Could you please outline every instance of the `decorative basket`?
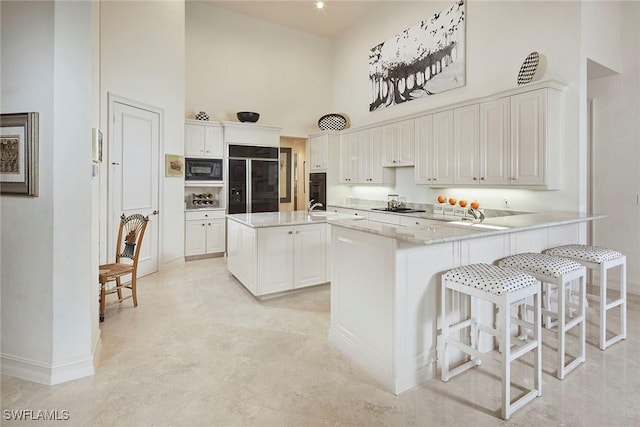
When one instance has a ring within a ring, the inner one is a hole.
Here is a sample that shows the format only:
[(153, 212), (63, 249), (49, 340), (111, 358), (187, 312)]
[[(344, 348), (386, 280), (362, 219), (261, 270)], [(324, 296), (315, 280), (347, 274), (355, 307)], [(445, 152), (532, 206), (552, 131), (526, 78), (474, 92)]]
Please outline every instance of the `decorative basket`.
[(318, 125), (321, 130), (337, 130), (337, 131), (345, 129), (347, 126), (347, 119), (344, 115), (336, 113), (332, 113), (322, 116), (318, 121)]
[(195, 115), (195, 119), (197, 120), (208, 121), (209, 119), (209, 115), (205, 112), (203, 111), (201, 111)]

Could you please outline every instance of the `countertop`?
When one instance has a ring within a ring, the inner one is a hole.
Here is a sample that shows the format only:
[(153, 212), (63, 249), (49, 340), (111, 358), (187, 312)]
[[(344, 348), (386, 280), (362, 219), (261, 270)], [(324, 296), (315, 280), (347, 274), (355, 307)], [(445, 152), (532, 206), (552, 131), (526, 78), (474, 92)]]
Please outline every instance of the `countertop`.
[[(347, 218), (329, 217), (327, 222), (333, 226), (357, 230), (412, 243), (426, 245), (509, 233), (583, 222), (598, 219), (605, 218), (607, 215), (589, 215), (576, 213), (558, 212), (544, 212), (488, 218), (478, 225), (457, 225), (441, 220), (432, 220), (426, 225), (406, 227), (351, 217)], [(484, 226), (495, 228), (480, 228)]]
[[(323, 211), (319, 211), (312, 215), (309, 214), (305, 211), (284, 211), (282, 212), (268, 212), (258, 213), (228, 214), (227, 218), (238, 222), (250, 227), (255, 228), (290, 226), (317, 223), (324, 223), (327, 219)], [(334, 214), (334, 218), (343, 218), (346, 216)]]

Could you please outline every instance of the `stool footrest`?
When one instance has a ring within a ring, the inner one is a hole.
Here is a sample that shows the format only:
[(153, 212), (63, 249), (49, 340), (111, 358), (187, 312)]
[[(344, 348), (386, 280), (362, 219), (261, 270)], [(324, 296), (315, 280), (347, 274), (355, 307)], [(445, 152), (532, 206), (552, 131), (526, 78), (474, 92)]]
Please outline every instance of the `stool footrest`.
[(536, 341), (532, 341), (527, 343), (519, 345), (515, 350), (512, 350), (509, 360), (512, 361), (517, 359), (528, 352), (538, 347), (538, 342)]
[(607, 304), (605, 307), (606, 310), (622, 305), (625, 301), (623, 299), (619, 299), (608, 303)]
[(471, 326), (476, 323), (476, 319), (474, 318), (469, 318), (471, 319), (464, 320), (457, 323), (449, 326), (449, 332), (453, 332), (458, 331), (467, 327)]
[(584, 321), (584, 316), (577, 316), (570, 321), (566, 323), (565, 324), (563, 330), (564, 328), (564, 332), (565, 332), (571, 329), (579, 324), (583, 321)]
[(528, 403), (537, 397), (541, 396), (541, 391), (533, 389), (529, 392), (514, 402), (509, 405), (510, 413), (514, 412)]
[(482, 353), (470, 346), (450, 337), (446, 338), (447, 343), (462, 351), (478, 359), (483, 360), (491, 360), (500, 361), (496, 358), (484, 353)]

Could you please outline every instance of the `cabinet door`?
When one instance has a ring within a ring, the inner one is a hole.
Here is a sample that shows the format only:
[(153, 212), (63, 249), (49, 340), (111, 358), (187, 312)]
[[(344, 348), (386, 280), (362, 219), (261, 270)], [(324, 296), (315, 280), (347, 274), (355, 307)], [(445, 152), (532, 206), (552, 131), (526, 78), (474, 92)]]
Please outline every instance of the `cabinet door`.
[(299, 288), (323, 283), (327, 281), (326, 272), (326, 255), (327, 249), (326, 234), (327, 224), (315, 224), (295, 227), (295, 235), (294, 276), (294, 288)]
[(397, 166), (397, 154), (398, 132), (398, 127), (396, 123), (389, 124), (382, 127), (383, 151), (383, 158), (382, 165), (385, 167), (392, 167)]
[(357, 132), (352, 132), (341, 136), (340, 141), (340, 182), (349, 184), (356, 183), (358, 179), (358, 145), (359, 141)]
[(454, 183), (455, 160), (454, 155), (454, 114), (452, 110), (439, 113), (433, 114), (433, 134), (432, 145), (428, 154), (433, 158), (430, 162), (431, 174), (431, 183), (435, 185), (452, 184)]
[(410, 119), (398, 123), (398, 138), (396, 151), (397, 163), (400, 166), (413, 166), (415, 163), (415, 130), (414, 119)]
[(358, 147), (357, 155), (358, 161), (358, 176), (357, 183), (368, 183), (372, 182), (370, 163), (371, 153), (370, 155), (370, 150), (369, 129), (360, 131), (357, 133), (358, 143), (357, 147)]
[(185, 256), (201, 255), (206, 253), (206, 225), (205, 221), (195, 220), (185, 221)]
[(213, 219), (208, 221), (207, 220), (206, 233), (206, 253), (219, 253), (225, 251), (225, 219)]
[(211, 157), (222, 158), (224, 153), (224, 148), (222, 127), (218, 126), (205, 126), (204, 147), (204, 156)]
[(327, 168), (328, 146), (329, 135), (321, 135), (310, 138), (310, 170), (313, 172), (325, 171)]
[(382, 129), (381, 127), (377, 127), (369, 129), (369, 154), (368, 152), (369, 164), (369, 183), (384, 183), (384, 170), (382, 164), (384, 147)]
[(546, 89), (539, 90), (511, 96), (511, 173), (510, 182), (515, 185), (541, 185), (545, 184), (546, 155), (545, 150), (545, 131)]
[(234, 221), (229, 220), (227, 226), (228, 230), (227, 237), (227, 264), (228, 268), (234, 275), (238, 276), (241, 266), (241, 248), (242, 236), (239, 224)]
[(293, 277), (294, 267), (293, 263), (294, 255), (294, 227), (271, 227), (258, 229), (258, 264), (259, 294), (266, 294), (288, 290), (293, 288)]
[(479, 139), (479, 105), (476, 104), (460, 108), (454, 110), (454, 154), (456, 158), (454, 184), (478, 184), (481, 179), (479, 172), (479, 157), (478, 153)]
[(205, 126), (199, 125), (185, 124), (185, 157), (201, 157), (205, 155), (204, 149), (205, 133)]
[(432, 156), (429, 152), (433, 145), (433, 119), (432, 115), (415, 118), (415, 184), (432, 184), (432, 169), (429, 165), (433, 162)]
[(482, 103), (480, 105), (480, 141), (479, 145), (480, 177), (482, 184), (497, 184), (501, 185), (509, 183), (510, 155), (509, 145), (510, 139), (509, 130), (510, 126), (509, 121), (510, 112), (509, 107), (509, 98), (504, 98), (495, 101)]

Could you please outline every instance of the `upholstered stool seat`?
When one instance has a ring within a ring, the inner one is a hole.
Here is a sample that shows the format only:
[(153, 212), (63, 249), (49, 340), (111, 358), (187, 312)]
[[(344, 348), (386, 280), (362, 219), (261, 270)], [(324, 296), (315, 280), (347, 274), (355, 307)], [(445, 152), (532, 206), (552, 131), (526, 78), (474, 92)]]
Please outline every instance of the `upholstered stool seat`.
[[(551, 255), (568, 258), (577, 261), (587, 268), (599, 273), (600, 286), (599, 295), (587, 293), (587, 298), (599, 302), (599, 328), (599, 348), (604, 350), (611, 345), (626, 338), (627, 332), (627, 308), (626, 285), (626, 256), (615, 250), (602, 247), (577, 244), (571, 244), (550, 249), (544, 252)], [(619, 266), (620, 278), (620, 294), (618, 298), (608, 300), (608, 271)], [(620, 329), (617, 335), (607, 339), (607, 311), (620, 306)]]
[[(485, 264), (472, 264), (447, 271), (442, 277), (441, 307), (442, 319), (442, 339), (440, 345), (441, 380), (445, 381), (479, 364), (483, 360), (494, 359), (502, 364), (502, 419), (508, 419), (512, 413), (541, 394), (542, 377), (541, 360), (541, 324), (540, 317), (541, 301), (540, 285), (535, 277), (515, 269)], [(511, 363), (531, 351), (534, 352), (532, 388), (515, 401), (511, 403)], [(466, 311), (464, 307), (449, 307), (452, 292), (469, 295), (469, 317), (451, 324), (449, 318), (456, 311)], [(500, 342), (501, 354), (496, 358), (479, 351), (478, 346), (480, 331), (497, 338)], [(490, 302), (498, 308), (498, 328), (494, 329), (492, 322), (481, 323), (476, 299)], [(511, 307), (523, 305), (529, 297), (533, 297), (533, 322), (511, 317)], [(466, 354), (468, 359), (453, 369), (450, 369), (447, 349), (450, 345)], [(532, 331), (533, 339), (520, 340), (511, 336), (511, 322)], [(458, 338), (463, 330), (470, 331), (463, 340)]]
[[(543, 303), (542, 314), (547, 316), (547, 325), (551, 325), (550, 318), (556, 319), (557, 331), (557, 378), (562, 379), (568, 373), (585, 361), (586, 306), (585, 302), (586, 294), (586, 268), (581, 264), (571, 259), (546, 254), (534, 253), (522, 253), (499, 260), (499, 266), (515, 268), (531, 275), (542, 282)], [(567, 331), (579, 326), (578, 337), (579, 350), (573, 361), (565, 365)], [(566, 320), (566, 306), (573, 307), (571, 300), (566, 298), (567, 294), (571, 297), (572, 293), (572, 284), (578, 281), (578, 295), (577, 312), (570, 321)], [(557, 298), (556, 310), (552, 310), (551, 297), (553, 288), (557, 289)]]

